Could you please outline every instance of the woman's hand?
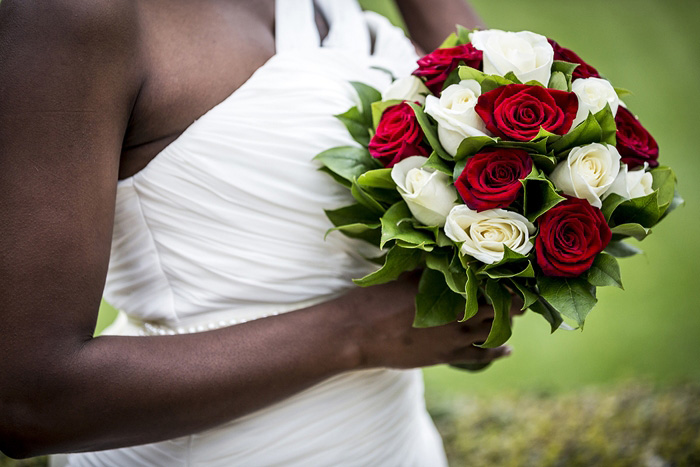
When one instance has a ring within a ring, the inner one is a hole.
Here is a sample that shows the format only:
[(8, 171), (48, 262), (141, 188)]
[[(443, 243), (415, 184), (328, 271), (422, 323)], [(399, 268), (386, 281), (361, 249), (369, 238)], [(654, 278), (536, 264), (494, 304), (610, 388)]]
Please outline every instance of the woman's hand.
[[(427, 328), (412, 327), (415, 311), (414, 299), (418, 289), (416, 277), (405, 277), (395, 282), (354, 291), (340, 299), (347, 314), (345, 318), (351, 322), (355, 330), (353, 335), (357, 348), (358, 366), (363, 368), (374, 367), (411, 368), (446, 363), (472, 363), (485, 364), (510, 354), (510, 348), (506, 346), (489, 349), (482, 349), (473, 345), (486, 341), (494, 316), (493, 307), (486, 305), (480, 305), (478, 313), (466, 322)], [(515, 297), (511, 309), (511, 315), (520, 314), (521, 301)]]

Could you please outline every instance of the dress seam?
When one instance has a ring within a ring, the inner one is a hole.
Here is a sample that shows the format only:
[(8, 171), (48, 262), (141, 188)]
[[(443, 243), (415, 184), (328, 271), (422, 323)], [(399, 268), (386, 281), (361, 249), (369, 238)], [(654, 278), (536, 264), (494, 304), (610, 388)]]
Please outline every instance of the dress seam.
[(167, 274), (164, 270), (160, 252), (152, 230), (146, 215), (145, 214), (143, 209), (141, 196), (136, 185), (136, 181), (132, 179), (132, 186), (136, 198), (139, 214), (143, 221), (147, 231), (155, 254), (157, 259), (157, 265), (167, 285), (170, 294), (171, 310), (172, 314), (176, 320), (180, 320), (175, 306), (175, 294), (170, 280)]

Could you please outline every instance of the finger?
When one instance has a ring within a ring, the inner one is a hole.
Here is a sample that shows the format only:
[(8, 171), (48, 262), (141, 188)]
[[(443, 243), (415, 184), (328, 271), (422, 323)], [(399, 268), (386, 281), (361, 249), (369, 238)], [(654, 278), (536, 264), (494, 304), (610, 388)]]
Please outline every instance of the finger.
[(494, 310), (492, 306), (484, 304), (478, 306), (478, 310), (474, 317), (473, 316), (474, 321), (479, 322), (487, 320), (492, 320), (494, 317)]
[(449, 363), (488, 363), (511, 355), (513, 349), (509, 346), (505, 345), (499, 347), (487, 349), (471, 346), (461, 349), (455, 357), (455, 360)]
[(516, 294), (513, 294), (512, 297), (510, 311), (511, 316), (515, 316), (523, 314), (525, 310), (522, 309), (524, 302), (520, 296)]

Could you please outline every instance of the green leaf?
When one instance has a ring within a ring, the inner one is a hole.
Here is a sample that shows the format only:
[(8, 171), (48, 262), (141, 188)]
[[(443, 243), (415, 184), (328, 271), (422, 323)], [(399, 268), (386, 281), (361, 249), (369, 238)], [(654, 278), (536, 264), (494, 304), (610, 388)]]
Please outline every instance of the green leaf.
[[(466, 298), (464, 314), (460, 322), (463, 322), (475, 316), (478, 311), (478, 298), (479, 282), (472, 268), (468, 267), (466, 270), (467, 280), (465, 288)], [(456, 256), (459, 256), (458, 252)]]
[(453, 159), (442, 147), (438, 139), (436, 127), (432, 124), (423, 110), (418, 104), (410, 102), (406, 102), (414, 111), (417, 120), (428, 142), (434, 151), (443, 159), (450, 161)]
[(632, 92), (626, 89), (622, 88), (614, 87), (614, 89), (619, 98), (622, 98), (633, 94)]
[(337, 118), (345, 125), (353, 139), (363, 146), (368, 146), (370, 139), (369, 128), (366, 124), (366, 120), (360, 113), (356, 106), (343, 113), (334, 116)]
[(449, 166), (444, 160), (439, 157), (434, 150), (426, 162), (422, 167), (425, 168), (429, 168), (446, 174), (447, 175), (452, 176), (452, 171)]
[(385, 110), (390, 107), (400, 104), (403, 101), (399, 100), (393, 99), (392, 100), (382, 101), (378, 101), (371, 104), (371, 115), (372, 119), (371, 123), (371, 127), (376, 130), (377, 127)]
[(428, 268), (424, 270), (419, 283), (419, 289), (415, 299), (416, 311), (413, 326), (421, 328), (443, 325), (454, 321), (460, 309), (464, 308), (464, 299), (459, 295), (452, 292), (445, 282), (443, 275), (439, 272)]
[(570, 132), (564, 135), (552, 144), (551, 149), (558, 155), (575, 147), (601, 141), (602, 137), (602, 130), (595, 116), (590, 111), (585, 121), (581, 123)]
[(614, 116), (610, 107), (607, 103), (605, 108), (596, 113), (594, 116), (600, 127), (601, 131), (601, 138), (599, 142), (608, 144), (612, 146), (616, 146), (616, 135), (617, 129)]
[(358, 204), (353, 204), (333, 210), (324, 210), (327, 216), (333, 224), (334, 226), (338, 226), (357, 223), (364, 224), (373, 224), (379, 222), (379, 215), (373, 211), (368, 209), (362, 205)]
[(558, 194), (552, 182), (548, 179), (534, 167), (532, 171), (525, 179), (521, 180), (523, 187), (523, 209), (525, 217), (532, 223), (540, 216), (561, 202), (566, 199)]
[(346, 180), (351, 182), (365, 172), (372, 169), (382, 168), (382, 165), (375, 159), (371, 157), (367, 149), (350, 146), (343, 146), (329, 149), (318, 154), (314, 159), (318, 160), (331, 171)]
[(677, 190), (674, 190), (674, 194), (673, 198), (671, 202), (665, 211), (660, 220), (666, 217), (670, 212), (674, 211), (677, 207), (685, 205), (685, 201)]
[(456, 45), (462, 45), (466, 44), (470, 42), (470, 38), (469, 35), (472, 31), (458, 24), (457, 27), (457, 32), (458, 44)]
[(572, 75), (574, 71), (580, 64), (564, 61), (554, 60), (552, 66), (552, 72), (560, 72), (566, 75)]
[(569, 91), (568, 85), (566, 77), (563, 72), (555, 71), (551, 75), (550, 80), (547, 86), (548, 88), (558, 90), (565, 91)]
[(504, 75), (504, 78), (516, 84), (522, 84), (522, 83), (517, 77), (514, 72), (510, 71)]
[(559, 278), (542, 276), (537, 278), (537, 283), (542, 297), (557, 310), (563, 315), (572, 319), (582, 328), (586, 317), (595, 305), (597, 301), (595, 294), (595, 288), (585, 280), (581, 278)]
[(512, 333), (510, 323), (510, 312), (511, 296), (509, 291), (496, 280), (488, 279), (486, 285), (486, 294), (490, 301), (494, 309), (494, 318), (490, 332), (485, 342), (477, 347), (486, 348), (493, 348), (504, 344), (510, 337)]
[(357, 183), (356, 179), (353, 179), (351, 187), (351, 193), (353, 197), (357, 202), (365, 207), (371, 211), (381, 215), (385, 212), (385, 208), (373, 197), (363, 188)]
[(406, 203), (402, 201), (393, 205), (389, 208), (381, 219), (382, 230), (382, 234), (380, 247), (383, 248), (386, 243), (391, 240), (400, 240), (413, 245), (433, 245), (436, 243), (427, 232), (415, 229), (412, 223), (412, 216)]
[(354, 81), (349, 82), (354, 88), (360, 99), (361, 104), (359, 110), (365, 123), (365, 126), (369, 128), (372, 124), (372, 102), (381, 101), (381, 93), (372, 87), (360, 82)]
[(625, 224), (621, 224), (614, 227), (611, 230), (614, 235), (618, 235), (626, 237), (633, 237), (638, 240), (642, 240), (652, 231), (649, 229), (644, 227), (639, 224), (635, 223), (627, 223)]
[(494, 263), (484, 265), (477, 273), (482, 274), (487, 271), (496, 269), (502, 267), (506, 265), (512, 265), (516, 267), (515, 265), (519, 263), (523, 265), (528, 261), (527, 256), (513, 251), (507, 246), (503, 244), (504, 251), (503, 258), (500, 260)]
[(463, 159), (456, 162), (454, 167), (452, 176), (453, 178), (453, 183), (458, 179), (464, 170), (466, 166), (468, 159)]
[(615, 210), (618, 206), (626, 201), (626, 198), (616, 193), (612, 193), (603, 200), (601, 210), (608, 224), (612, 215)]
[(371, 273), (360, 279), (354, 279), (353, 282), (362, 287), (383, 284), (395, 280), (404, 272), (413, 270), (419, 266), (422, 255), (421, 251), (416, 249), (404, 249), (394, 245), (389, 251), (386, 256), (384, 265), (379, 269)]
[(653, 180), (652, 187), (654, 190), (658, 190), (658, 202), (661, 212), (664, 213), (673, 201), (675, 195), (676, 177), (674, 172), (668, 167), (660, 166), (650, 171)]
[(611, 216), (611, 222), (615, 225), (631, 223), (636, 223), (648, 228), (654, 226), (660, 218), (662, 213), (659, 206), (658, 199), (658, 191), (655, 191), (648, 195), (628, 200), (620, 204), (614, 211)]
[(551, 329), (551, 333), (553, 333), (562, 325), (563, 321), (561, 315), (557, 310), (544, 300), (540, 298), (540, 299), (532, 303), (529, 307), (529, 309), (541, 315), (550, 323)]
[(510, 281), (514, 288), (516, 289), (523, 301), (523, 305), (521, 310), (525, 310), (538, 300), (538, 295), (533, 291), (525, 284), (520, 281), (515, 279), (511, 279)]
[(613, 286), (623, 289), (621, 278), (619, 265), (616, 259), (611, 255), (604, 253), (600, 253), (595, 258), (592, 266), (587, 273), (587, 279), (589, 283), (595, 286)]
[(353, 223), (332, 228), (327, 231), (325, 235), (327, 237), (332, 231), (338, 231), (351, 238), (356, 238), (364, 240), (375, 246), (379, 245), (381, 234), (378, 229), (381, 224), (369, 224)]
[(321, 172), (325, 173), (330, 176), (338, 183), (346, 187), (346, 188), (350, 189), (351, 185), (350, 181), (338, 175), (334, 172), (332, 171), (328, 168), (324, 166), (317, 169)]
[(619, 258), (623, 258), (633, 256), (644, 252), (638, 248), (623, 241), (611, 241), (608, 245), (603, 251), (615, 257)]
[(467, 281), (467, 274), (458, 258), (456, 254), (452, 254), (450, 259), (450, 254), (444, 251), (439, 253), (435, 251), (426, 256), (426, 267), (440, 272), (444, 275), (445, 281), (448, 286), (453, 292), (466, 297), (465, 289)]
[(482, 94), (486, 93), (493, 90), (505, 85), (514, 84), (510, 79), (496, 75), (488, 75), (480, 82)]
[(368, 171), (360, 175), (357, 180), (358, 184), (364, 187), (370, 187), (396, 190), (396, 185), (391, 176), (391, 168), (384, 168), (382, 169), (377, 169)]
[(486, 146), (495, 144), (499, 140), (486, 136), (474, 136), (463, 139), (458, 148), (454, 160), (458, 161), (462, 160), (477, 153)]
[(500, 267), (482, 271), (485, 275), (492, 279), (511, 278), (515, 277), (532, 278), (536, 276), (532, 265), (530, 261), (527, 261), (525, 265), (517, 268)]
[(419, 249), (427, 252), (431, 252), (434, 250), (435, 246), (433, 242), (422, 242), (418, 244), (404, 241), (400, 239), (397, 239), (395, 244), (403, 248), (412, 249)]
[(449, 48), (455, 47), (459, 45), (459, 41), (458, 37), (456, 33), (451, 33), (438, 47), (438, 49)]
[(539, 153), (533, 153), (535, 154), (530, 154), (535, 166), (546, 173), (551, 173), (554, 169), (558, 163), (558, 159), (554, 156), (547, 155)]
[(460, 66), (458, 69), (458, 73), (461, 80), (467, 80), (471, 79), (475, 80), (480, 84), (488, 75), (474, 68), (467, 66)]

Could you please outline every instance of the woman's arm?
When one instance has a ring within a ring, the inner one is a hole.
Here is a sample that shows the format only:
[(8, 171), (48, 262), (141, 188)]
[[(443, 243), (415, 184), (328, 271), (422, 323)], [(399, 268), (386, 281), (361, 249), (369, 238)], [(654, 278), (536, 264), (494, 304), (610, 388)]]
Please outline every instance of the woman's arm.
[(429, 52), (437, 48), (450, 33), (455, 31), (457, 23), (467, 28), (484, 27), (483, 23), (474, 10), (469, 6), (465, 0), (395, 0), (399, 8), (412, 38), (424, 52)]
[(487, 337), (489, 308), (482, 309), (483, 323), (426, 329), (411, 328), (416, 283), (407, 280), (368, 289), (358, 289), (337, 300), (296, 312), (204, 333), (153, 337), (92, 337), (108, 265), (121, 144), (131, 110), (146, 74), (139, 48), (139, 27), (133, 0), (1, 0), (0, 11), (0, 285), (0, 450), (14, 457), (27, 457), (46, 453), (97, 450), (157, 441), (200, 431), (274, 403), (337, 373), (353, 369), (375, 367), (408, 368), (444, 362), (488, 361), (504, 354), (504, 349), (482, 350), (470, 345)]

